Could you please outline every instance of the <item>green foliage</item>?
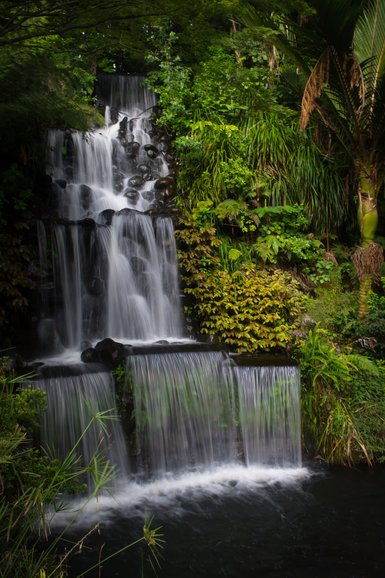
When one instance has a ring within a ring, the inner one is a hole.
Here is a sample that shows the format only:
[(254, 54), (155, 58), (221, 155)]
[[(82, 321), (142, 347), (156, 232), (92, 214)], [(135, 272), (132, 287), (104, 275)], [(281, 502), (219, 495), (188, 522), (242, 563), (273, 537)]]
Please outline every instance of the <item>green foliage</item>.
[(269, 69), (265, 66), (252, 68), (241, 66), (239, 61), (235, 57), (233, 52), (227, 52), (220, 46), (211, 46), (208, 51), (208, 55), (194, 81), (194, 90), (197, 100), (195, 106), (200, 117), (217, 122), (237, 123), (244, 118), (249, 111), (257, 109), (265, 109), (271, 101), (271, 95), (267, 87), (269, 74)]
[(176, 232), (176, 238), (179, 242), (179, 249), (178, 253), (181, 266), (185, 275), (184, 279), (188, 285), (190, 282), (189, 277), (193, 278), (203, 272), (207, 272), (215, 270), (219, 263), (219, 258), (216, 251), (221, 242), (217, 236), (215, 227), (211, 224), (211, 202), (207, 201), (197, 205), (197, 209), (202, 208), (192, 213), (192, 218), (180, 218), (180, 227)]
[(215, 227), (209, 223), (203, 224), (200, 220), (198, 228), (196, 221), (184, 220), (184, 227), (177, 231), (177, 237), (180, 245), (179, 258), (184, 275), (185, 293), (193, 297), (191, 312), (198, 321), (202, 333), (212, 335), (221, 342), (229, 345), (237, 351), (247, 351), (285, 349), (292, 340), (292, 334), (299, 322), (299, 317), (304, 305), (304, 297), (299, 288), (299, 284), (288, 274), (278, 269), (272, 271), (260, 270), (250, 263), (243, 261), (241, 250), (230, 246), (225, 258), (232, 264), (228, 271), (219, 267), (220, 260), (217, 251), (222, 242), (217, 238)]
[[(111, 480), (113, 471), (101, 454), (94, 454), (90, 463), (82, 466), (77, 455), (79, 440), (69, 454), (61, 461), (47, 451), (34, 447), (33, 435), (45, 408), (45, 395), (36, 388), (21, 387), (20, 383), (31, 380), (31, 375), (16, 377), (6, 374), (6, 360), (2, 359), (0, 370), (0, 562), (0, 573), (3, 578), (13, 578), (15, 574), (28, 578), (34, 578), (44, 572), (47, 577), (62, 576), (63, 560), (57, 559), (56, 550), (60, 537), (44, 548), (44, 538), (48, 531), (45, 518), (45, 510), (48, 505), (52, 504), (65, 492), (79, 491), (82, 487), (81, 478), (88, 472), (93, 474), (95, 481), (95, 496), (103, 485)], [(94, 415), (87, 429), (97, 420), (102, 421), (103, 416)]]
[(249, 264), (252, 260), (249, 245), (245, 243), (235, 242), (230, 239), (231, 238), (221, 236), (219, 250), (219, 254), (221, 266), (231, 273), (238, 269), (244, 264)]
[(378, 292), (370, 291), (368, 298), (368, 306), (369, 308), (367, 317), (363, 320), (357, 319), (353, 312), (348, 316), (336, 318), (336, 322), (345, 339), (349, 339), (357, 349), (364, 349), (371, 357), (382, 359), (385, 353), (385, 298), (384, 294), (385, 284), (385, 278), (381, 278), (382, 289), (378, 288)]
[(347, 217), (346, 193), (338, 164), (333, 157), (324, 154), (313, 144), (311, 132), (299, 133), (298, 116), (288, 109), (282, 107), (278, 112), (262, 113), (256, 118), (249, 118), (243, 129), (248, 149), (248, 156), (250, 164), (255, 167), (258, 194), (263, 203), (269, 205), (303, 205), (305, 213), (311, 225), (321, 233), (327, 235), (337, 230)]
[(150, 72), (147, 77), (148, 86), (158, 94), (158, 102), (162, 109), (162, 113), (157, 120), (157, 125), (167, 127), (177, 134), (187, 127), (191, 126), (192, 118), (192, 114), (188, 109), (187, 104), (189, 104), (191, 96), (190, 91), (190, 78), (191, 72), (189, 69), (178, 64), (178, 59), (172, 61), (164, 59), (159, 63), (159, 70)]
[(249, 209), (245, 201), (233, 199), (226, 199), (217, 205), (214, 210), (215, 215), (219, 221), (227, 222), (232, 225), (236, 224), (242, 233), (250, 233), (255, 232), (260, 221), (258, 217)]
[(383, 461), (385, 454), (384, 434), (385, 430), (385, 405), (384, 401), (385, 381), (384, 367), (363, 356), (340, 352), (330, 341), (326, 332), (316, 327), (309, 332), (308, 338), (300, 347), (300, 361), (303, 389), (302, 393), (303, 421), (307, 442), (313, 446), (313, 451), (328, 462), (352, 466), (357, 463), (363, 461), (370, 465), (377, 461)]
[(170, 33), (165, 43), (165, 47), (158, 59), (158, 70), (149, 74), (150, 86), (158, 93), (161, 113), (157, 123), (167, 127), (176, 136), (174, 149), (178, 159), (178, 185), (185, 195), (195, 202), (209, 198), (217, 204), (229, 197), (252, 198), (254, 194), (254, 173), (247, 160), (247, 148), (240, 126), (242, 120), (253, 110), (268, 107), (271, 100), (261, 75), (266, 75), (268, 69), (251, 69), (241, 66), (232, 53), (227, 52), (221, 47), (211, 47), (199, 70), (193, 75), (190, 69), (181, 65), (179, 57), (174, 55), (175, 34)]
[(335, 334), (335, 339), (341, 339), (341, 335), (351, 323), (355, 315), (357, 300), (356, 294), (344, 285), (341, 273), (341, 264), (333, 270), (328, 279), (324, 284), (316, 286), (312, 295), (309, 299), (307, 305), (307, 312), (310, 317), (324, 329), (326, 329)]
[(271, 350), (287, 348), (292, 339), (292, 333), (298, 325), (298, 321), (303, 305), (303, 296), (296, 281), (288, 274), (279, 270), (272, 271), (260, 270), (251, 265), (245, 265), (233, 273), (218, 269), (209, 275), (202, 273), (194, 280), (198, 285), (185, 289), (186, 293), (194, 296), (194, 313), (200, 321), (201, 333), (214, 335), (216, 339), (231, 346), (234, 350), (251, 352), (259, 350)]
[(306, 232), (308, 222), (305, 216), (303, 207), (296, 205), (286, 205), (282, 206), (269, 206), (253, 209), (248, 217), (253, 217), (258, 223), (258, 234), (251, 246), (251, 254), (266, 263), (285, 265), (289, 264), (293, 267), (297, 267), (302, 272), (307, 275), (311, 282), (319, 285), (329, 281), (334, 266), (333, 262), (324, 258), (325, 250), (323, 243)]

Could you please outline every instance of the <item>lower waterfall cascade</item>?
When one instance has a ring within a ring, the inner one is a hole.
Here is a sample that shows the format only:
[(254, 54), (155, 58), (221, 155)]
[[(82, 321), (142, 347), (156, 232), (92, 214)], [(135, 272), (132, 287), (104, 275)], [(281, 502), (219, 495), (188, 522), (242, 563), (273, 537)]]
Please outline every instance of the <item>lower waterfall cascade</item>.
[[(93, 413), (110, 411), (125, 417), (110, 423), (105, 431), (91, 430), (83, 440), (80, 452), (86, 462), (98, 448), (104, 448), (107, 458), (118, 469), (117, 487), (130, 483), (130, 494), (144, 497), (138, 487), (153, 492), (158, 479), (185, 487), (193, 483), (202, 484), (206, 477), (231, 480), (246, 471), (264, 480), (302, 475), (299, 391), (299, 369), (289, 364), (282, 366), (245, 366), (237, 363), (237, 356), (219, 350), (199, 349), (199, 343), (186, 335), (179, 284), (177, 254), (172, 218), (164, 211), (173, 183), (167, 142), (152, 123), (151, 111), (156, 99), (145, 87), (143, 78), (111, 76), (101, 78), (99, 100), (105, 109), (105, 126), (85, 135), (68, 131), (50, 131), (48, 164), (52, 180), (52, 203), (58, 215), (54, 221), (41, 220), (37, 225), (41, 278), (40, 296), (41, 312), (37, 330), (43, 368), (37, 382), (47, 394), (48, 411), (41, 428), (42, 444), (54, 444), (56, 453), (63, 456), (73, 447)], [(119, 345), (119, 371), (125, 373), (125, 382), (115, 394), (111, 366), (103, 364), (98, 346), (107, 341)]]

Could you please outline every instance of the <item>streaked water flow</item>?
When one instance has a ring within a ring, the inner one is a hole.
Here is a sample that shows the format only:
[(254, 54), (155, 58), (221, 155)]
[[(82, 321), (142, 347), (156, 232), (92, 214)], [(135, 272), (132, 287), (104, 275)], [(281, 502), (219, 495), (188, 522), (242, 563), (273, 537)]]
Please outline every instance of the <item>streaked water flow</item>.
[[(49, 165), (53, 180), (53, 198), (58, 218), (48, 229), (42, 222), (38, 226), (40, 265), (44, 273), (44, 288), (42, 292), (42, 316), (38, 330), (45, 351), (60, 357), (70, 350), (78, 352), (107, 337), (129, 343), (183, 340), (185, 336), (178, 275), (176, 247), (172, 219), (149, 209), (160, 208), (159, 184), (168, 174), (166, 148), (151, 124), (151, 109), (155, 104), (154, 95), (147, 91), (140, 77), (100, 77), (99, 100), (105, 107), (105, 125), (87, 134), (53, 131), (49, 135)], [(125, 428), (136, 432), (127, 445), (119, 423), (114, 425), (102, 440), (108, 456), (131, 486), (140, 480), (140, 500), (148, 492), (171, 492), (204, 483), (206, 473), (228, 485), (233, 474), (240, 478), (240, 470), (248, 471), (246, 477), (284, 468), (301, 471), (301, 458), (298, 369), (291, 367), (237, 367), (229, 355), (222, 352), (195, 352), (132, 354), (127, 359), (128, 379), (124, 396), (134, 406)], [(76, 375), (44, 378), (40, 381), (47, 394), (49, 408), (43, 428), (43, 437), (58, 446), (63, 456), (87, 426), (88, 405), (95, 411), (116, 410), (112, 378), (108, 372), (86, 373), (78, 371)], [(100, 432), (95, 430), (84, 441), (81, 452), (86, 462), (101, 442)], [(127, 447), (133, 455), (128, 466)], [(50, 255), (52, 273), (49, 279)]]
[[(41, 429), (42, 441), (44, 445), (49, 445), (62, 460), (74, 449), (77, 456), (81, 457), (83, 464), (89, 464), (96, 454), (101, 452), (108, 461), (117, 468), (118, 480), (127, 477), (129, 466), (126, 445), (119, 417), (114, 413), (115, 403), (114, 385), (111, 374), (107, 372), (85, 373), (82, 366), (77, 370), (83, 372), (74, 375), (45, 377), (39, 379), (38, 386), (46, 395), (48, 411), (44, 413)], [(94, 417), (98, 414), (104, 414), (103, 425)], [(90, 475), (88, 479), (89, 487), (92, 488), (92, 480)]]
[(217, 352), (207, 353), (184, 353), (160, 354), (132, 356), (128, 360), (128, 369), (133, 379), (136, 423), (136, 438), (141, 459), (141, 468), (162, 474), (169, 472), (177, 472), (190, 467), (200, 468), (234, 460), (236, 456), (236, 434), (234, 426), (233, 405), (233, 386), (231, 377), (225, 370), (222, 354)]
[(299, 403), (299, 373), (296, 367), (232, 367), (222, 352), (193, 353), (185, 353), (139, 355), (128, 358), (128, 369), (134, 392), (136, 427), (136, 437), (139, 455), (143, 455), (141, 467), (164, 474), (171, 471), (179, 471), (189, 467), (201, 468), (231, 462), (243, 463), (247, 466), (256, 465), (301, 467), (301, 449)]
[(300, 388), (298, 367), (237, 367), (235, 371), (239, 390), (239, 418), (246, 464), (262, 463), (280, 466), (295, 465), (301, 465), (300, 405), (299, 400)]
[[(57, 352), (64, 348), (80, 349), (82, 342), (93, 341), (106, 337), (150, 341), (183, 337), (183, 322), (177, 266), (177, 257), (172, 220), (166, 216), (152, 216), (144, 213), (157, 204), (156, 192), (157, 182), (168, 175), (169, 170), (162, 141), (152, 138), (151, 108), (155, 105), (155, 96), (145, 88), (142, 77), (113, 77), (109, 78), (110, 90), (106, 86), (107, 79), (101, 76), (99, 90), (102, 103), (106, 93), (109, 100), (106, 125), (86, 134), (55, 130), (50, 132), (48, 145), (49, 155), (48, 163), (54, 183), (54, 201), (60, 221), (52, 225), (52, 293), (49, 310), (42, 302), (42, 317), (40, 325), (44, 330), (49, 324), (50, 332), (40, 330), (41, 336), (48, 335), (42, 347), (52, 349), (52, 333), (61, 339)], [(41, 222), (38, 228), (40, 262), (47, 261), (46, 239), (49, 232)]]

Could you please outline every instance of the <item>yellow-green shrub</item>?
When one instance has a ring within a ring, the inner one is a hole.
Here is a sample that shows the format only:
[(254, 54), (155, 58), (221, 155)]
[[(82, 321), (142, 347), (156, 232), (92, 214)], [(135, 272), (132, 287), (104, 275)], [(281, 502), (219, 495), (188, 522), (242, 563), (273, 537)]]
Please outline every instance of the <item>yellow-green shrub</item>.
[(249, 264), (232, 273), (222, 269), (199, 273), (194, 276), (194, 284), (184, 291), (194, 297), (193, 314), (200, 324), (201, 333), (213, 335), (221, 342), (230, 345), (234, 350), (248, 352), (263, 350), (285, 349), (291, 341), (293, 331), (297, 328), (304, 301), (304, 297), (300, 290), (298, 282), (287, 273), (279, 269), (270, 271), (257, 269), (255, 265)]

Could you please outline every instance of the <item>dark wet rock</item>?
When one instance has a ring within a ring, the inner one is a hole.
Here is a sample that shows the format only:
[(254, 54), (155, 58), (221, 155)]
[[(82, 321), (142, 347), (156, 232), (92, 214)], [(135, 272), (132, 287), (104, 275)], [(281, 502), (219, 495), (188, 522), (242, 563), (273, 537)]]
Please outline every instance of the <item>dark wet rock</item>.
[(149, 165), (145, 163), (141, 163), (143, 164), (139, 164), (137, 168), (141, 173), (144, 179), (147, 180), (151, 180), (152, 178), (151, 173), (151, 169)]
[(142, 193), (142, 197), (146, 200), (148, 201), (152, 201), (154, 198), (154, 192), (151, 190), (147, 191), (145, 191)]
[(150, 171), (150, 165), (146, 163), (142, 163), (138, 165), (138, 169), (141, 173), (145, 173)]
[(125, 117), (119, 122), (118, 139), (125, 139), (127, 134), (128, 126), (128, 119), (129, 118)]
[(79, 220), (78, 223), (82, 225), (84, 227), (92, 229), (95, 228), (96, 224), (94, 220), (90, 218), (84, 218), (86, 219)]
[(111, 225), (113, 217), (115, 213), (116, 212), (112, 209), (107, 209), (103, 211), (102, 211), (99, 216), (100, 219), (102, 224), (107, 225)]
[(157, 180), (154, 185), (156, 191), (162, 191), (167, 190), (173, 187), (173, 180), (171, 177), (167, 176), (166, 177), (162, 177)]
[(140, 175), (135, 175), (129, 179), (128, 184), (132, 187), (141, 187), (144, 183), (144, 178)]
[(137, 201), (139, 196), (139, 192), (136, 189), (132, 188), (127, 188), (124, 192), (124, 196), (130, 200), (131, 202), (136, 201)]
[(138, 274), (143, 273), (146, 269), (146, 264), (143, 260), (138, 257), (132, 257), (130, 260), (131, 267), (133, 271), (133, 272)]
[(95, 349), (99, 357), (99, 360), (106, 365), (111, 368), (115, 368), (120, 364), (125, 362), (126, 356), (126, 350), (124, 345), (110, 338), (106, 338), (96, 344)]
[(150, 144), (146, 144), (143, 148), (146, 152), (149, 158), (153, 159), (157, 157), (159, 155), (159, 151), (154, 145)]
[(63, 179), (56, 179), (55, 182), (61, 189), (65, 189), (67, 185), (67, 181)]
[(135, 141), (131, 141), (133, 142), (128, 142), (124, 145), (128, 156), (132, 158), (134, 158), (138, 155), (140, 148), (140, 143), (139, 143)]
[(118, 121), (119, 117), (119, 113), (118, 109), (117, 109), (113, 107), (110, 110), (110, 114), (111, 122), (112, 124), (116, 124)]
[(124, 208), (122, 209), (115, 214), (118, 216), (127, 215), (131, 214), (131, 211), (133, 211), (129, 208)]
[(94, 348), (90, 347), (81, 352), (81, 360), (85, 363), (97, 363), (100, 361), (98, 352), (97, 352)]
[(84, 210), (88, 210), (90, 205), (90, 201), (92, 196), (92, 190), (88, 185), (82, 184), (80, 186), (80, 199), (81, 205)]
[(124, 178), (122, 175), (118, 174), (119, 175), (114, 175), (114, 188), (116, 192), (120, 192), (123, 190), (124, 184)]

